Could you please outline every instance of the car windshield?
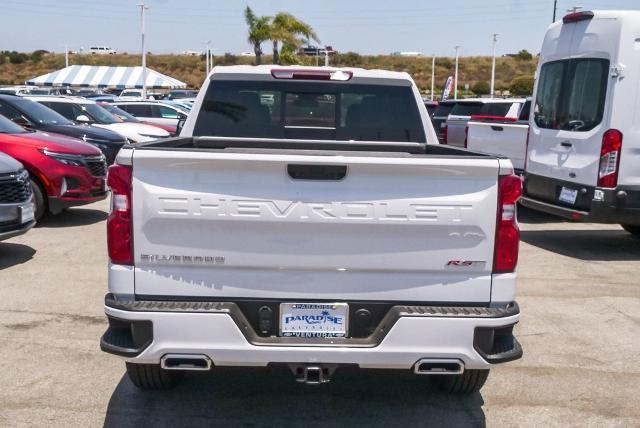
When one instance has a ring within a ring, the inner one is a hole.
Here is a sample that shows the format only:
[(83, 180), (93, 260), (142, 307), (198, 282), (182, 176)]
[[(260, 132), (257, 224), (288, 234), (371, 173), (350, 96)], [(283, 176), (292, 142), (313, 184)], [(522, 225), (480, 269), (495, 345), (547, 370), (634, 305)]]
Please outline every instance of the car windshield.
[(125, 111), (113, 105), (109, 104), (101, 104), (100, 106), (106, 110), (113, 115), (119, 117), (122, 121), (129, 122), (141, 122), (136, 117)]
[(7, 134), (16, 134), (28, 132), (26, 130), (14, 123), (10, 120), (1, 115), (0, 116), (0, 133)]
[(73, 123), (58, 113), (47, 107), (37, 102), (22, 98), (17, 98), (11, 100), (11, 102), (15, 107), (23, 112), (31, 121), (44, 125), (72, 125)]
[(138, 91), (124, 91), (121, 94), (121, 96), (142, 97), (142, 93)]
[(176, 91), (168, 93), (172, 99), (188, 98), (191, 98), (196, 97), (197, 93), (194, 91)]
[(425, 135), (414, 95), (409, 85), (380, 85), (361, 83), (337, 83), (301, 81), (215, 81), (209, 87), (196, 121), (193, 135), (198, 136), (252, 137), (288, 139), (306, 139), (355, 141), (425, 142)]
[(109, 124), (120, 123), (124, 121), (108, 111), (102, 107), (96, 104), (82, 104), (82, 109), (88, 113), (94, 121), (100, 124)]

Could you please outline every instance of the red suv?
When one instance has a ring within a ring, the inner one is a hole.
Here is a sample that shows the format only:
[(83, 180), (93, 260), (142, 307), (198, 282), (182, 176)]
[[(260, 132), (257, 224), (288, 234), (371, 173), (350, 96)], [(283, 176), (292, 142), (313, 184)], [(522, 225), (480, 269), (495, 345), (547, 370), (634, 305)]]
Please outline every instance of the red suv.
[(21, 162), (29, 173), (34, 195), (35, 209), (35, 216), (38, 220), (47, 212), (56, 214), (69, 207), (87, 204), (104, 198), (108, 195), (105, 184), (106, 166), (104, 155), (95, 147), (79, 140), (59, 135), (26, 130), (0, 115), (0, 150)]

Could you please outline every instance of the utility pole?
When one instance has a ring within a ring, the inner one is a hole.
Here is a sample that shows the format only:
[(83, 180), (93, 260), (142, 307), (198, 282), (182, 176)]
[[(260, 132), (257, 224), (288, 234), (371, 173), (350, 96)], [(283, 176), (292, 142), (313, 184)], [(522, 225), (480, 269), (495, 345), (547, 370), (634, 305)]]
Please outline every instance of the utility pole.
[(140, 7), (141, 15), (141, 39), (142, 61), (142, 80), (143, 78), (142, 87), (142, 96), (143, 100), (147, 100), (147, 86), (146, 82), (147, 78), (146, 59), (145, 40), (145, 11), (149, 9), (144, 3), (137, 4), (138, 7)]
[(495, 81), (495, 77), (496, 55), (496, 45), (498, 33), (493, 33), (492, 38), (492, 68), (491, 72), (490, 93), (490, 98), (494, 98)]
[(557, 21), (556, 20), (557, 6), (557, 0), (554, 0), (553, 17), (552, 23), (553, 22)]
[(434, 89), (435, 69), (435, 54), (433, 54), (432, 57), (431, 84), (431, 99), (433, 102), (434, 98)]
[(65, 67), (69, 67), (69, 56), (68, 45), (65, 45)]
[(324, 66), (327, 67), (329, 66), (329, 55), (327, 50), (325, 47), (324, 53), (324, 57), (325, 61)]
[(206, 51), (205, 55), (206, 67), (206, 76), (207, 78), (210, 72), (210, 46), (211, 40), (210, 40), (206, 42)]
[(455, 58), (455, 64), (454, 85), (454, 100), (457, 100), (458, 82), (458, 75), (459, 55), (459, 50), (460, 46), (455, 46), (455, 53), (456, 51)]

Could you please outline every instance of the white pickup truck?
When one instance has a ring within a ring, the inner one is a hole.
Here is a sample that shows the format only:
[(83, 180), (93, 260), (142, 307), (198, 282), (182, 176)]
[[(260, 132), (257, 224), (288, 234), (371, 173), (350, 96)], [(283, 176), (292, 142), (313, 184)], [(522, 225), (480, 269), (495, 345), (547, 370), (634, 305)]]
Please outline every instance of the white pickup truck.
[(515, 212), (522, 185), (508, 159), (438, 145), (418, 90), (408, 74), (376, 70), (261, 66), (216, 67), (207, 78), (179, 137), (123, 148), (109, 171), (108, 183), (112, 191), (112, 208), (108, 218), (109, 290), (104, 303), (109, 326), (101, 340), (102, 350), (125, 358), (128, 375), (136, 386), (146, 389), (173, 387), (185, 370), (210, 370), (216, 366), (288, 366), (300, 383), (324, 383), (342, 366), (404, 370), (432, 377), (447, 392), (468, 393), (481, 389), (492, 365), (520, 358), (523, 352), (512, 331), (520, 316), (515, 299), (519, 233)]
[(475, 151), (500, 155), (510, 159), (517, 173), (521, 175), (524, 171), (527, 146), (527, 139), (529, 128), (529, 117), (531, 101), (529, 98), (522, 106), (516, 118), (502, 118), (491, 116), (472, 116), (467, 125), (466, 136), (466, 148)]

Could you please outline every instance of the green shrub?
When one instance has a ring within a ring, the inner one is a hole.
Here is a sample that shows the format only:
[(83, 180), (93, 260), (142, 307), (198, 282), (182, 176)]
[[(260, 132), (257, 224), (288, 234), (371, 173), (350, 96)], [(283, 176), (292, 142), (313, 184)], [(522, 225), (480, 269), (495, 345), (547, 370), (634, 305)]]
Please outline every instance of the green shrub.
[(525, 96), (531, 96), (533, 91), (534, 81), (534, 76), (524, 75), (526, 76), (519, 76), (513, 79), (509, 88), (512, 95)]

